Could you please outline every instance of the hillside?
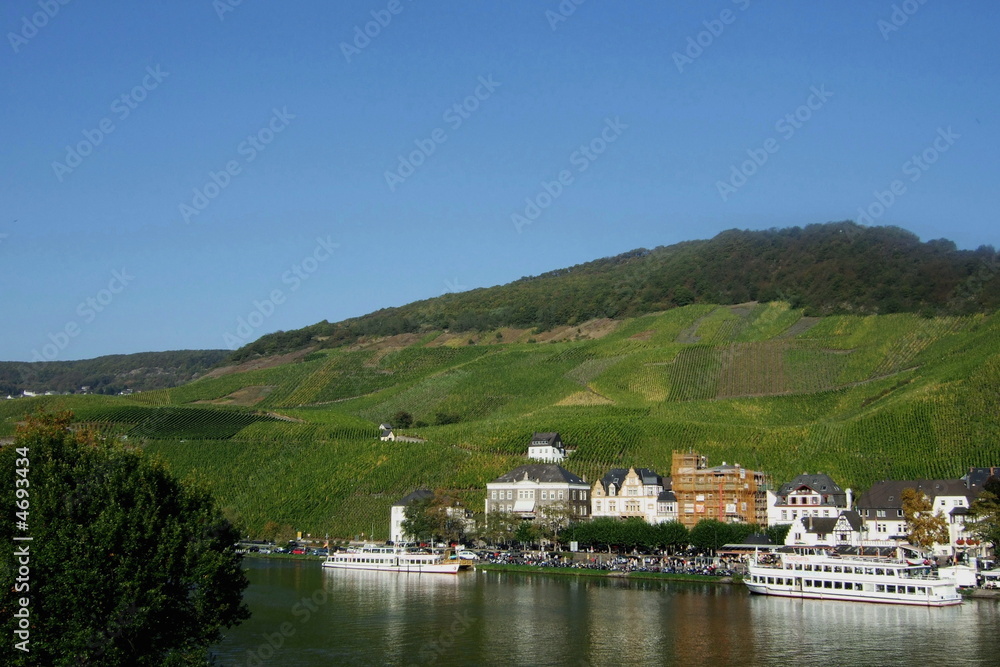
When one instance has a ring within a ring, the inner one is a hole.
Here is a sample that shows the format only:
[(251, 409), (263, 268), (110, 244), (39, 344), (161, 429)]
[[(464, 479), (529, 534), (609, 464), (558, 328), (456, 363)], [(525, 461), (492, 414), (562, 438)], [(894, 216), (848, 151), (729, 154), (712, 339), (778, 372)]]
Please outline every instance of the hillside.
[[(229, 513), (256, 535), (284, 526), (318, 534), (345, 536), (362, 532), (387, 538), (389, 505), (418, 486), (453, 488), (474, 510), (482, 507), (485, 483), (521, 463), (532, 431), (558, 431), (578, 449), (565, 466), (592, 481), (613, 466), (649, 466), (667, 475), (674, 449), (696, 449), (714, 463), (735, 462), (772, 473), (776, 485), (803, 471), (831, 473), (841, 484), (860, 490), (882, 478), (959, 477), (967, 466), (1000, 465), (1000, 314), (927, 317), (915, 314), (810, 316), (785, 302), (719, 306), (695, 304), (620, 321), (600, 320), (540, 333), (508, 328), (472, 335), (441, 331), (385, 337), (285, 358), (287, 363), (221, 371), (182, 386), (121, 397), (80, 396), (48, 397), (0, 402), (0, 437), (11, 435), (16, 420), (27, 408), (74, 409), (79, 420), (144, 447), (182, 475), (194, 475), (209, 484)], [(427, 439), (422, 443), (382, 443), (377, 438), (377, 424), (402, 409), (428, 425), (405, 431)]]
[(549, 329), (563, 325), (575, 325), (596, 318), (627, 318), (691, 304), (735, 304), (751, 301), (787, 301), (808, 315), (916, 313), (927, 315), (959, 315), (994, 311), (1000, 304), (1000, 259), (993, 248), (985, 245), (974, 251), (957, 250), (953, 242), (944, 239), (922, 242), (910, 232), (894, 227), (865, 227), (849, 222), (760, 231), (728, 230), (709, 240), (691, 241), (651, 250), (641, 249), (498, 286), (442, 296), (332, 324), (325, 321), (302, 329), (268, 335), (236, 351), (230, 359), (237, 361), (316, 346), (333, 347), (370, 335), (382, 336), (443, 330), (455, 332), (486, 331), (503, 327)]
[(0, 362), (0, 398), (9, 395), (18, 396), (24, 391), (41, 392), (78, 393), (85, 386), (90, 393), (115, 394), (125, 390), (144, 391), (176, 386), (200, 377), (208, 369), (223, 360), (229, 353), (225, 350), (182, 350), (163, 352), (152, 352), (122, 355), (110, 355), (81, 361)]

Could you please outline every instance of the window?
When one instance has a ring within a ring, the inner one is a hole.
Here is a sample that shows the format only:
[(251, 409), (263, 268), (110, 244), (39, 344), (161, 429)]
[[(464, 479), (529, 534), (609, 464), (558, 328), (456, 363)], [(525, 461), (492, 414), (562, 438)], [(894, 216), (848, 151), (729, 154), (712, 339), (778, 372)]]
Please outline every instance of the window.
[(507, 500), (512, 500), (513, 498), (513, 491), (511, 490), (507, 490), (506, 497)]
[(541, 492), (541, 500), (547, 500), (547, 491), (543, 490)]
[(781, 519), (783, 520), (787, 520), (787, 510), (782, 510), (781, 513)]
[(497, 492), (496, 490), (492, 490), (491, 494), (491, 498), (492, 500), (496, 500), (497, 498)]
[(558, 490), (558, 498), (559, 500), (563, 500), (564, 498), (564, 493), (561, 489), (559, 492)]
[(886, 511), (884, 510), (877, 510), (876, 514), (877, 518), (882, 518), (886, 517)]

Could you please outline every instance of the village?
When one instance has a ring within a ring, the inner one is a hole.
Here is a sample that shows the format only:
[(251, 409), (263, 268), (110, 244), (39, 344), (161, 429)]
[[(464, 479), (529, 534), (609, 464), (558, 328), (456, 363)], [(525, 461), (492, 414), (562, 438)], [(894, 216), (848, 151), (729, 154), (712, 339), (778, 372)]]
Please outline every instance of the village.
[[(485, 516), (532, 522), (559, 513), (576, 522), (602, 518), (621, 519), (639, 518), (651, 525), (678, 522), (690, 530), (704, 519), (766, 527), (787, 526), (783, 546), (837, 550), (856, 553), (894, 553), (903, 548), (944, 565), (961, 563), (984, 569), (993, 562), (992, 548), (971, 530), (970, 509), (990, 479), (1000, 476), (1000, 467), (970, 467), (960, 479), (882, 480), (857, 496), (827, 474), (805, 472), (775, 488), (767, 473), (724, 461), (713, 467), (700, 453), (674, 451), (669, 477), (643, 467), (613, 468), (592, 484), (562, 466), (572, 451), (557, 432), (536, 432), (527, 445), (526, 462), (486, 484)], [(932, 514), (934, 528), (924, 546), (911, 543), (912, 528), (906, 516), (905, 498), (908, 491), (923, 502), (923, 515)], [(404, 532), (405, 508), (415, 501), (434, 495), (429, 489), (418, 489), (392, 505), (390, 538), (395, 544), (415, 539)], [(781, 546), (758, 540), (756, 544), (732, 545), (728, 553)], [(471, 522), (473, 512), (456, 506), (449, 511)], [(383, 424), (382, 439), (393, 438), (392, 428)]]

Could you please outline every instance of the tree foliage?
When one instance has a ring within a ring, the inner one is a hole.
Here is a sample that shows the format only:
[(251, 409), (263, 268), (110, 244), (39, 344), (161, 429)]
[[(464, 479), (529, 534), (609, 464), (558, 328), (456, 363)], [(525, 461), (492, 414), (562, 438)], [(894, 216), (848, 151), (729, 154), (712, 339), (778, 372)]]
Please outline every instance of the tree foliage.
[(460, 541), (466, 534), (465, 511), (459, 501), (443, 490), (437, 489), (432, 495), (411, 501), (404, 509), (404, 517), (402, 528), (404, 534), (417, 540), (424, 539), (449, 542)]
[(812, 315), (909, 312), (930, 314), (965, 314), (991, 311), (1000, 306), (1000, 257), (990, 245), (974, 250), (958, 250), (953, 242), (943, 239), (922, 242), (914, 234), (896, 227), (866, 227), (847, 221), (768, 230), (725, 230), (710, 240), (690, 241), (651, 250), (643, 248), (494, 287), (447, 294), (332, 324), (325, 321), (300, 330), (267, 335), (232, 354), (235, 360), (317, 346), (335, 347), (363, 336), (385, 336), (445, 329), (457, 332), (493, 330), (502, 327), (550, 329), (595, 318), (626, 318), (694, 303), (726, 305), (755, 301), (786, 301)]
[(86, 360), (25, 362), (0, 362), (0, 394), (18, 396), (25, 390), (37, 392), (48, 391), (63, 393), (79, 392), (85, 385), (92, 394), (116, 394), (126, 389), (145, 391), (176, 386), (195, 379), (228, 356), (227, 350), (183, 350), (185, 351), (153, 352), (120, 355), (109, 355)]
[(931, 502), (924, 493), (913, 488), (907, 488), (902, 491), (901, 496), (902, 509), (907, 526), (907, 539), (910, 544), (925, 549), (929, 549), (935, 544), (943, 544), (949, 541), (948, 529), (946, 519), (940, 512), (934, 514)]
[[(11, 665), (151, 665), (206, 664), (206, 648), (220, 639), (222, 630), (250, 617), (241, 595), (248, 583), (235, 550), (238, 533), (217, 511), (210, 495), (199, 487), (178, 482), (160, 465), (136, 451), (102, 441), (86, 433), (70, 431), (71, 414), (31, 416), (18, 430), (14, 445), (0, 449), (0, 475), (11, 481), (28, 460), (28, 531), (10, 521), (0, 522), (0, 540), (10, 546), (15, 535), (31, 534), (30, 549), (28, 591), (15, 586), (11, 549), (4, 549), (0, 558), (0, 606), (5, 636), (11, 638), (17, 621), (9, 615), (23, 596), (28, 596), (31, 622), (30, 653), (8, 652)], [(3, 507), (15, 506), (14, 485), (5, 485), (0, 491)]]
[(688, 530), (680, 522), (667, 522), (656, 524), (650, 524), (638, 517), (623, 520), (607, 517), (599, 517), (591, 521), (575, 523), (561, 535), (563, 541), (577, 541), (582, 547), (590, 547), (600, 550), (626, 550), (641, 549), (647, 551), (664, 550), (670, 552), (688, 546)]
[(983, 542), (992, 545), (995, 553), (1000, 545), (1000, 495), (989, 490), (983, 490), (970, 506), (969, 515), (968, 531)]

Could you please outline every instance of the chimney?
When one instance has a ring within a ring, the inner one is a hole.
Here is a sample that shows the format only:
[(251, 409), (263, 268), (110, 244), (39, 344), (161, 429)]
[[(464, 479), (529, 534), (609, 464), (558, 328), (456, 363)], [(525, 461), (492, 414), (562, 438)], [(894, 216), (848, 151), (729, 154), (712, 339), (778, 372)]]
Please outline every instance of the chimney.
[(853, 492), (849, 487), (846, 491), (846, 500), (847, 510), (851, 510), (853, 507)]

